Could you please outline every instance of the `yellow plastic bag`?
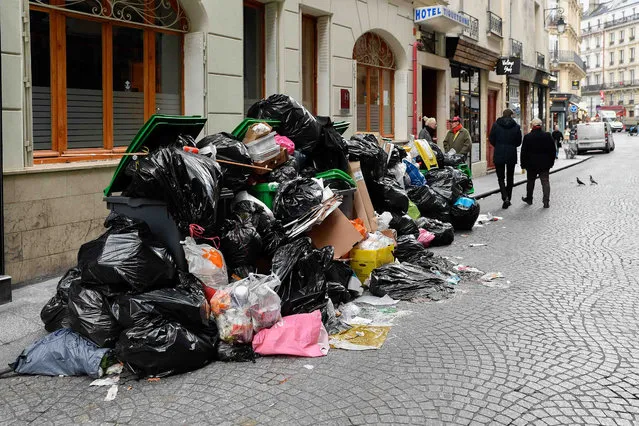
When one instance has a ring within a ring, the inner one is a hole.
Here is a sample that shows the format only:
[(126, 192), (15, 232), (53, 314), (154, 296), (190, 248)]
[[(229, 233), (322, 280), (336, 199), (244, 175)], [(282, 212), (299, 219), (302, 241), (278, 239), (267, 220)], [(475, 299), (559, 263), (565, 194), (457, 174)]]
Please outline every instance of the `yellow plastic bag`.
[(392, 245), (376, 250), (362, 250), (354, 247), (351, 251), (351, 267), (362, 283), (368, 278), (373, 270), (386, 264), (394, 262), (393, 249), (393, 245)]

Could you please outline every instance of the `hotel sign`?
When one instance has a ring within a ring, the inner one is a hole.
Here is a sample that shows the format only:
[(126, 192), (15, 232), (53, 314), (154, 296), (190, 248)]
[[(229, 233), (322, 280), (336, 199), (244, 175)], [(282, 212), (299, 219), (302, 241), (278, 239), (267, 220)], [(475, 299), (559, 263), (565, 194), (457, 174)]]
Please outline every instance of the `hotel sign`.
[(454, 24), (466, 27), (470, 26), (470, 19), (466, 16), (442, 6), (430, 6), (428, 7), (415, 8), (414, 13), (414, 22), (419, 23), (431, 20), (437, 18), (443, 18), (450, 21)]

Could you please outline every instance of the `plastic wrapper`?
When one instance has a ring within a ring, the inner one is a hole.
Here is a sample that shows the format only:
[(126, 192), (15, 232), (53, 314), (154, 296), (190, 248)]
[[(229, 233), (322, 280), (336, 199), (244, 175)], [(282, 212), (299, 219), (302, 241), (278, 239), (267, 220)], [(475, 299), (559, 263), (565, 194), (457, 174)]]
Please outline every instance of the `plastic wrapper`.
[(294, 142), (295, 148), (304, 152), (312, 152), (318, 142), (321, 135), (322, 127), (317, 121), (314, 116), (292, 97), (282, 94), (274, 94), (265, 99), (258, 101), (250, 107), (247, 113), (247, 117), (262, 119), (275, 119), (280, 121), (280, 125), (276, 131), (281, 135), (286, 136)]
[(232, 213), (243, 223), (251, 223), (261, 236), (272, 226), (275, 220), (274, 216), (271, 210), (260, 201), (245, 192), (242, 192), (236, 196), (232, 206)]
[(267, 276), (254, 274), (249, 276), (249, 310), (255, 332), (271, 327), (281, 319), (281, 314), (280, 310), (281, 300), (274, 289), (279, 287), (281, 283), (278, 277), (274, 275)]
[(378, 231), (384, 231), (390, 229), (390, 224), (393, 220), (393, 216), (392, 213), (388, 212), (383, 212), (382, 214), (378, 215), (377, 214)]
[(339, 169), (347, 173), (349, 172), (349, 164), (348, 146), (346, 141), (338, 131), (334, 127), (329, 117), (319, 117), (317, 121), (323, 125), (322, 133), (318, 143), (313, 152), (312, 157), (316, 167), (319, 171), (323, 171), (333, 169)]
[(217, 354), (216, 359), (225, 362), (251, 362), (255, 363), (256, 355), (251, 345), (235, 345), (220, 341), (217, 348)]
[(371, 134), (358, 134), (353, 136), (347, 141), (349, 157), (349, 161), (360, 161), (361, 169), (366, 181), (380, 180), (386, 175), (388, 165), (388, 156), (379, 145), (376, 136)]
[(377, 181), (366, 181), (366, 183), (372, 203), (376, 211), (389, 211), (394, 213), (405, 214), (408, 209), (409, 198), (407, 195), (406, 191), (401, 188), (394, 178), (386, 176)]
[(64, 276), (60, 280), (57, 285), (56, 293), (42, 309), (40, 315), (47, 331), (52, 332), (61, 328), (69, 327), (68, 306), (68, 294), (70, 286), (74, 283), (79, 283), (81, 278), (81, 272), (79, 268), (75, 267), (66, 272)]
[[(252, 161), (247, 148), (243, 142), (236, 139), (231, 134), (223, 132), (205, 137), (198, 142), (197, 147), (201, 149), (208, 146), (214, 147), (216, 151), (215, 158), (218, 159), (244, 164), (251, 165)], [(222, 186), (230, 189), (235, 192), (246, 188), (249, 177), (252, 172), (252, 168), (220, 163), (222, 174)]]
[(70, 327), (75, 331), (93, 342), (100, 347), (113, 347), (117, 341), (121, 328), (111, 312), (111, 306), (108, 298), (94, 289), (87, 288), (80, 284), (74, 283), (69, 289), (69, 299), (68, 306)]
[(244, 222), (236, 220), (227, 220), (224, 225), (224, 230), (221, 239), (220, 249), (224, 255), (230, 274), (235, 274), (242, 278), (246, 278), (249, 272), (253, 272), (257, 259), (261, 252), (262, 248), (262, 240), (258, 232), (253, 226), (251, 222)]
[(435, 238), (434, 234), (424, 229), (420, 229), (419, 235), (417, 239), (425, 248), (429, 247), (431, 243)]
[(466, 155), (462, 154), (450, 154), (446, 153), (444, 154), (443, 155), (443, 166), (448, 166), (455, 167), (461, 164), (465, 164), (466, 162)]
[(333, 259), (334, 251), (332, 247), (328, 246), (318, 250), (313, 248), (309, 238), (304, 237), (280, 247), (276, 252), (273, 258), (272, 272), (279, 277), (281, 284), (277, 291), (282, 301), (282, 316), (312, 311), (324, 308), (326, 304), (327, 292), (327, 286), (324, 271)]
[(27, 347), (10, 366), (18, 374), (44, 375), (51, 376), (76, 376), (87, 375), (93, 378), (98, 378), (101, 374), (100, 364), (104, 356), (109, 352), (109, 348), (99, 348), (94, 344), (68, 328), (63, 328), (45, 336)]
[[(476, 200), (461, 197), (450, 209), (451, 223), (455, 230), (472, 230), (473, 227), (480, 213), (480, 205)], [(471, 201), (468, 203), (460, 203), (460, 200), (465, 200)]]
[(216, 346), (218, 339), (218, 331), (214, 321), (209, 321), (206, 326), (190, 329), (176, 321), (172, 321), (147, 313), (147, 319), (144, 324), (133, 327), (122, 332), (116, 345), (115, 350), (116, 356), (140, 377), (160, 377), (192, 371), (203, 367), (214, 360), (216, 356)]
[[(128, 171), (133, 175), (132, 180), (124, 195), (161, 200), (165, 201), (168, 209), (182, 234), (187, 235), (191, 224), (196, 224), (209, 231), (213, 229), (216, 223), (219, 194), (221, 187), (220, 183), (221, 171), (217, 162), (207, 156), (186, 152), (180, 147), (173, 146), (159, 149), (139, 160), (134, 171)], [(136, 163), (131, 161), (131, 167), (135, 167)]]
[(380, 297), (387, 295), (396, 300), (411, 300), (417, 298), (425, 298), (436, 301), (447, 298), (452, 294), (454, 290), (451, 284), (437, 275), (422, 267), (408, 263), (402, 263), (400, 264), (388, 264), (380, 267), (372, 271), (370, 281), (369, 287), (371, 294)]
[(119, 324), (125, 329), (144, 326), (151, 316), (179, 322), (183, 326), (198, 328), (207, 326), (209, 322), (210, 309), (200, 283), (194, 275), (181, 271), (179, 282), (176, 287), (156, 290), (136, 295), (122, 295), (116, 298), (111, 308), (112, 314)]
[(153, 239), (150, 229), (144, 222), (115, 214), (111, 213), (105, 222), (105, 226), (109, 228), (104, 234), (95, 240), (82, 245), (78, 254), (78, 267), (81, 271), (81, 279), (83, 286), (98, 289), (104, 294), (111, 295), (126, 291), (140, 292), (171, 285), (176, 277), (176, 269), (171, 255), (168, 249)]
[(361, 250), (370, 250), (372, 251), (382, 249), (391, 245), (394, 245), (394, 240), (382, 234), (379, 231), (375, 233), (369, 233), (368, 238), (357, 245), (357, 248)]
[(216, 289), (224, 287), (228, 284), (228, 275), (224, 258), (222, 252), (207, 244), (197, 244), (193, 238), (187, 236), (183, 246), (186, 260), (188, 264), (189, 272), (193, 274), (206, 285)]
[(392, 219), (389, 224), (389, 228), (396, 230), (398, 236), (409, 235), (419, 235), (419, 229), (416, 222), (410, 216), (406, 215), (392, 214)]
[(310, 178), (298, 178), (280, 185), (274, 198), (273, 207), (275, 217), (285, 223), (290, 222), (305, 214), (315, 207), (322, 203), (323, 195), (323, 188), (317, 181)]
[(281, 184), (285, 183), (294, 179), (299, 176), (299, 166), (295, 158), (291, 158), (281, 166), (271, 172), (269, 176), (269, 181), (273, 182), (277, 182)]
[(425, 186), (413, 187), (408, 190), (409, 199), (414, 202), (423, 216), (441, 219), (446, 219), (449, 212), (449, 203), (446, 198), (445, 198), (428, 185), (423, 185)]
[(453, 226), (450, 223), (442, 222), (438, 220), (430, 218), (423, 217), (416, 220), (418, 225), (418, 226), (432, 233), (435, 237), (430, 244), (431, 247), (438, 246), (443, 246), (451, 244), (454, 240), (455, 235)]
[(295, 146), (294, 142), (287, 137), (285, 136), (275, 134), (275, 140), (277, 144), (281, 147), (286, 149), (289, 155), (293, 155), (295, 150)]

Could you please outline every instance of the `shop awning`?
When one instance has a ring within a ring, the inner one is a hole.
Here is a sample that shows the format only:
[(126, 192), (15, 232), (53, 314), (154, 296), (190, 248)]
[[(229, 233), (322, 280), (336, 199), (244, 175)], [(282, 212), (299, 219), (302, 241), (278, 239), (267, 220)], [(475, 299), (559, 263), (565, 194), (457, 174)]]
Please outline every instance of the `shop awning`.
[(446, 57), (451, 60), (464, 64), (491, 71), (494, 70), (500, 57), (501, 56), (497, 53), (469, 42), (458, 37), (446, 37)]
[(425, 7), (415, 8), (414, 13), (414, 23), (426, 28), (430, 30), (444, 33), (470, 25), (470, 18), (443, 6), (429, 6)]
[(521, 80), (529, 82), (544, 86), (549, 86), (551, 81), (552, 75), (549, 73), (527, 65), (521, 64), (520, 70), (520, 74), (516, 76), (519, 80)]

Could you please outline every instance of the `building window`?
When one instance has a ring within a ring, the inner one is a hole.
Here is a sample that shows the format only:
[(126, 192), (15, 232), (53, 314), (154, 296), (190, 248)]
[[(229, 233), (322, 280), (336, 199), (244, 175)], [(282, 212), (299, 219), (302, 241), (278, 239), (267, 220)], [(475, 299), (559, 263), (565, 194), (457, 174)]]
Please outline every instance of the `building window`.
[(624, 52), (625, 51), (621, 50), (619, 52), (619, 62), (620, 64), (624, 62)]
[(619, 34), (619, 43), (622, 43), (624, 41), (624, 37), (625, 31), (623, 30), (621, 30)]
[(619, 80), (618, 80), (620, 84), (623, 84), (624, 82), (624, 71), (619, 71)]
[(586, 76), (586, 86), (589, 86), (590, 84), (590, 76)]
[(30, 0), (31, 68), (34, 159), (35, 164), (91, 159), (90, 154), (101, 153), (101, 160), (122, 153), (147, 119), (155, 113), (168, 114), (183, 114), (183, 33), (188, 29), (188, 23), (177, 3), (160, 0), (153, 0), (145, 7), (137, 0), (103, 0), (101, 9), (95, 9), (91, 1), (77, 2)]
[(610, 72), (609, 75), (609, 81), (607, 82), (611, 83), (614, 83), (614, 72)]
[(629, 79), (631, 83), (634, 83), (635, 79), (635, 70), (630, 70), (629, 73)]
[(595, 84), (599, 84), (600, 82), (600, 74), (595, 74)]
[[(629, 36), (630, 40), (631, 41), (635, 39), (635, 28), (633, 27), (631, 27), (629, 31), (630, 31), (630, 32)], [(634, 11), (633, 14), (634, 16)]]
[(378, 34), (367, 32), (360, 37), (355, 44), (353, 51), (353, 57), (357, 62), (357, 131), (377, 132), (386, 137), (393, 137), (394, 133), (393, 125), (394, 121), (394, 71), (396, 67), (395, 59), (392, 51), (386, 42)]
[(265, 53), (264, 32), (265, 28), (264, 21), (264, 6), (260, 3), (245, 1), (243, 9), (243, 77), (244, 99), (244, 110), (245, 112), (256, 102), (264, 97), (265, 93)]
[(614, 52), (609, 52), (609, 64), (612, 65), (614, 64)]
[(596, 54), (596, 67), (599, 68), (601, 63), (601, 57), (600, 55), (602, 54)]
[(630, 56), (629, 60), (630, 62), (634, 62), (635, 58), (635, 48), (633, 47), (631, 48), (630, 49)]
[(314, 16), (302, 15), (302, 79), (302, 101), (305, 108), (314, 114), (317, 114), (317, 63), (318, 59), (317, 52), (317, 20)]

